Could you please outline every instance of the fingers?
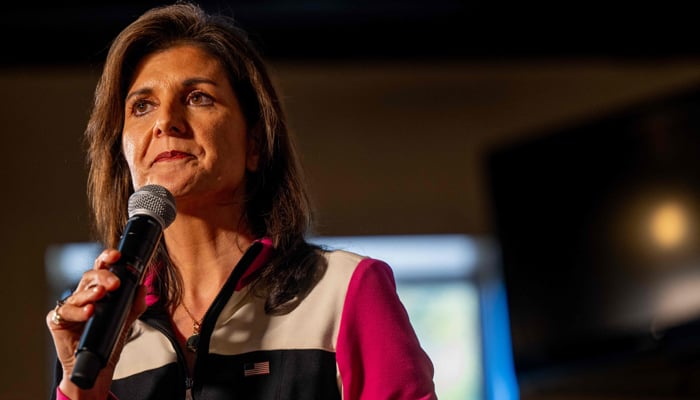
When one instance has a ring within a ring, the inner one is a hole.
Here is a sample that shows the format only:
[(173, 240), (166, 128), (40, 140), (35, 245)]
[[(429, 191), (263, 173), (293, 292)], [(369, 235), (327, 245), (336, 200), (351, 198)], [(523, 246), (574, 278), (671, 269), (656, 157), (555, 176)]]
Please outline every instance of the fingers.
[(67, 328), (69, 323), (63, 316), (61, 312), (61, 308), (64, 304), (63, 300), (60, 300), (57, 304), (55, 308), (48, 313), (46, 318), (48, 327), (52, 330), (62, 329)]
[(57, 303), (56, 307), (47, 314), (47, 324), (51, 330), (71, 328), (87, 321), (94, 312), (94, 303), (104, 297), (106, 293), (117, 289), (120, 284), (119, 278), (109, 270), (109, 266), (119, 259), (120, 253), (113, 249), (107, 249), (102, 252), (95, 261), (92, 269), (85, 272), (75, 290), (71, 295)]
[(77, 324), (85, 323), (94, 312), (94, 303), (98, 300), (103, 297), (106, 292), (103, 286), (94, 286), (90, 288), (79, 292), (75, 292), (63, 302), (59, 302), (55, 308), (49, 312), (49, 327), (53, 330), (71, 328)]
[(110, 266), (118, 260), (120, 256), (120, 252), (114, 249), (106, 249), (96, 258), (92, 270), (86, 271), (83, 275), (75, 291), (71, 297), (70, 304), (78, 306), (82, 305), (87, 301), (92, 301), (94, 296), (90, 293), (101, 293), (100, 287), (107, 291), (112, 291), (119, 287), (119, 278), (109, 270)]
[(120, 252), (115, 249), (105, 249), (96, 259), (93, 266), (93, 269), (103, 269), (108, 268), (110, 264), (112, 264), (117, 261), (120, 257)]
[[(87, 322), (95, 314), (95, 303), (104, 298), (107, 293), (120, 287), (120, 280), (109, 268), (119, 260), (121, 255), (117, 250), (109, 249), (102, 252), (95, 261), (92, 268), (84, 273), (75, 290), (66, 298), (57, 302), (56, 306), (46, 314), (46, 320), (55, 347), (57, 358), (63, 369), (64, 379), (59, 385), (65, 393), (77, 393), (77, 387), (64, 378), (70, 376), (76, 361), (75, 355), (76, 349)], [(128, 333), (126, 328), (119, 339), (119, 349), (112, 352), (111, 359), (107, 366), (100, 373), (101, 377), (94, 387), (100, 387), (102, 382), (107, 382), (104, 386), (106, 392), (111, 381), (111, 376)], [(147, 291), (144, 285), (140, 285), (135, 301), (127, 320), (130, 325), (147, 308), (145, 299)]]

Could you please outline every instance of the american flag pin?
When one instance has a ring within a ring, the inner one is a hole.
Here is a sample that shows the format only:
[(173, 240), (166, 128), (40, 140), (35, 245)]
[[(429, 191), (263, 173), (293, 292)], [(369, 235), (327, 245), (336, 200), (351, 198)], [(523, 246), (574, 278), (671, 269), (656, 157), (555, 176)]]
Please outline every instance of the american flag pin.
[(270, 374), (270, 368), (269, 361), (263, 361), (265, 362), (247, 363), (244, 364), (244, 376), (246, 377), (260, 375), (266, 375)]

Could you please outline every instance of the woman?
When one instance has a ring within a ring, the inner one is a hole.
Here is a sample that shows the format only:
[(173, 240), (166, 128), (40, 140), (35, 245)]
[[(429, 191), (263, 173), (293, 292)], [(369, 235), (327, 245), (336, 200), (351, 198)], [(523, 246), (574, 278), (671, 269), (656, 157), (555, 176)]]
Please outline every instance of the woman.
[[(241, 31), (226, 17), (208, 15), (194, 4), (180, 3), (150, 10), (121, 32), (112, 44), (94, 97), (95, 102), (86, 131), (89, 167), (88, 191), (98, 234), (107, 247), (81, 279), (75, 291), (46, 316), (57, 353), (56, 397), (64, 399), (270, 399), (434, 399), (433, 366), (419, 343), (396, 293), (391, 269), (381, 261), (342, 251), (326, 251), (304, 240), (311, 225), (311, 213), (301, 173), (279, 101), (262, 62)], [(116, 248), (127, 217), (125, 205), (131, 193), (149, 183), (166, 187), (177, 200), (177, 217), (166, 230), (127, 321), (128, 331), (90, 389), (81, 389), (70, 380), (77, 343), (96, 302), (120, 284), (108, 267), (121, 257)]]

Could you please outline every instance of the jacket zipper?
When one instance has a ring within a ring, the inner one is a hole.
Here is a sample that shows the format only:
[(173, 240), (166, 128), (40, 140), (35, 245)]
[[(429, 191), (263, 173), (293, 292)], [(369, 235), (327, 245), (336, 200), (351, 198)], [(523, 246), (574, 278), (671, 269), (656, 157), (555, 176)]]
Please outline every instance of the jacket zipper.
[[(208, 315), (215, 312), (217, 319), (221, 310), (235, 290), (235, 288), (242, 276), (259, 254), (263, 247), (261, 243), (255, 242), (246, 252), (241, 259), (222, 289), (217, 295), (212, 304), (206, 312), (203, 318), (200, 335), (200, 340), (206, 337), (206, 346), (208, 349), (209, 337), (211, 334), (211, 329), (207, 329), (209, 325), (208, 318), (215, 318)], [(200, 362), (200, 358), (206, 357), (206, 352), (201, 351), (202, 347), (198, 348), (191, 377), (187, 368), (187, 364), (184, 355), (180, 346), (173, 334), (167, 327), (162, 326), (158, 319), (155, 319), (152, 324), (145, 320), (144, 321), (165, 335), (173, 346), (176, 352), (178, 363), (185, 378), (185, 400), (193, 400), (194, 376)], [(238, 268), (239, 264), (243, 268)]]
[(185, 382), (185, 389), (186, 387), (185, 394), (185, 399), (188, 400), (193, 400), (192, 393), (192, 388), (194, 383), (192, 378), (190, 377), (186, 377)]
[(156, 319), (155, 323), (150, 323), (147, 321), (143, 321), (161, 332), (169, 341), (175, 350), (177, 358), (177, 362), (182, 374), (185, 378), (184, 384), (185, 390), (185, 400), (192, 400), (193, 398), (191, 394), (192, 388), (194, 385), (194, 379), (192, 378), (187, 370), (185, 358), (179, 344), (170, 331), (164, 327)]

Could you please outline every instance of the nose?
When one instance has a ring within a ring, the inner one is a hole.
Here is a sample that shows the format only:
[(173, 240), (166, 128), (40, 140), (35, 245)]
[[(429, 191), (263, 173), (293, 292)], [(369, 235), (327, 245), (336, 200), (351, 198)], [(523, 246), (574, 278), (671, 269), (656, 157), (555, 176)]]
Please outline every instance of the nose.
[(175, 136), (180, 136), (185, 134), (186, 128), (185, 118), (184, 117), (183, 112), (178, 105), (161, 105), (158, 111), (158, 117), (153, 128), (153, 134), (156, 136), (168, 135)]

